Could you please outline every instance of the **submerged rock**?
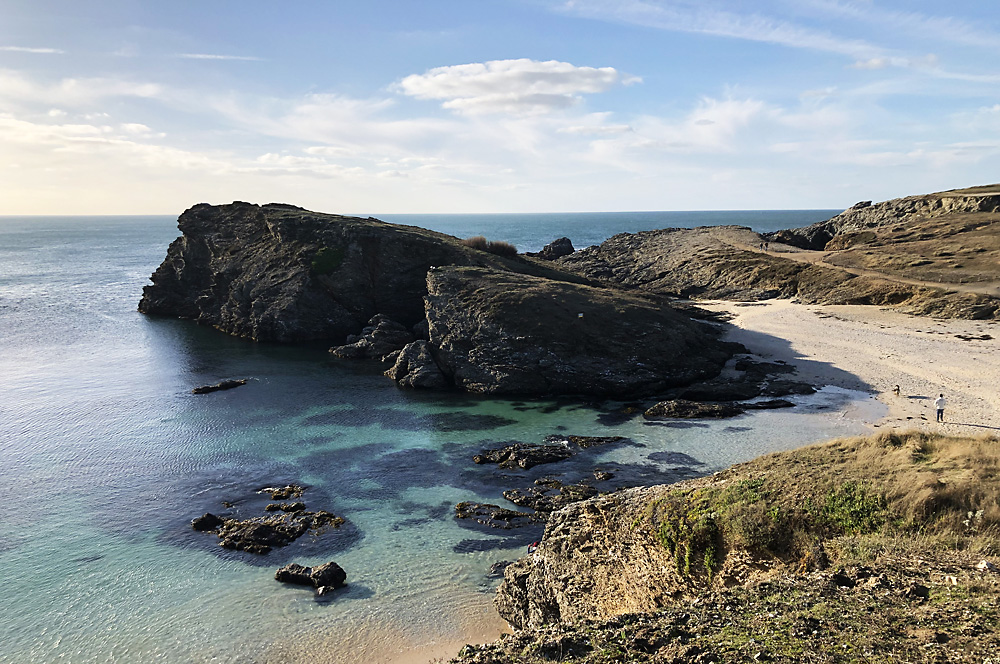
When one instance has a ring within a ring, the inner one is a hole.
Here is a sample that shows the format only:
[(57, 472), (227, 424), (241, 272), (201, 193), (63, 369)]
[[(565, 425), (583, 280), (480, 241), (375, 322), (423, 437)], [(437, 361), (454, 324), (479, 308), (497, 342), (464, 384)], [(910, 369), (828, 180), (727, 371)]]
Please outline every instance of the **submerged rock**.
[(194, 394), (202, 394), (231, 389), (247, 384), (247, 379), (232, 379), (230, 380), (225, 380), (215, 384), (196, 387), (190, 391)]
[(477, 464), (495, 463), (501, 468), (514, 468), (529, 469), (537, 465), (556, 462), (569, 458), (573, 453), (565, 444), (535, 444), (515, 443), (501, 448), (484, 450), (473, 457), (473, 461)]
[(455, 516), (459, 519), (469, 519), (486, 526), (494, 528), (507, 530), (536, 523), (540, 520), (539, 516), (534, 514), (512, 510), (493, 504), (486, 504), (464, 501), (455, 505)]
[(745, 409), (742, 405), (727, 403), (713, 403), (697, 402), (680, 399), (659, 402), (644, 412), (645, 419), (699, 418), (723, 418), (732, 417), (743, 413)]

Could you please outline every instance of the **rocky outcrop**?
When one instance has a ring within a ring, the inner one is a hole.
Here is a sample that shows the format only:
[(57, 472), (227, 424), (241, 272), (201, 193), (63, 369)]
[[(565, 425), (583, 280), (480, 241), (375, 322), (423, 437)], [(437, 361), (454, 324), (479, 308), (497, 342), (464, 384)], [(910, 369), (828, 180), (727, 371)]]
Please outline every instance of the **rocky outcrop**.
[[(452, 384), (466, 391), (490, 394), (578, 394), (620, 396), (655, 393), (716, 375), (737, 347), (719, 341), (716, 330), (672, 309), (667, 302), (611, 289), (604, 289), (482, 268), (450, 267), (432, 269), (427, 276), (426, 316), (429, 336), (426, 352)], [(401, 370), (402, 354), (392, 374), (399, 381), (410, 380)], [(415, 365), (425, 369), (429, 362)]]
[(502, 257), (461, 245), (458, 238), (414, 227), (390, 224), (374, 219), (315, 213), (294, 206), (278, 204), (258, 205), (238, 202), (226, 206), (196, 205), (183, 213), (177, 223), (182, 235), (170, 245), (166, 257), (145, 288), (138, 308), (143, 313), (192, 319), (234, 335), (264, 341), (293, 342), (315, 340), (343, 341), (348, 335), (357, 333), (375, 314), (384, 314), (408, 327), (422, 320), (426, 271), (432, 266), (457, 264), (492, 267), (568, 279), (576, 278), (522, 257)]
[(697, 402), (680, 399), (659, 402), (643, 413), (644, 418), (652, 420), (678, 418), (692, 419), (703, 418), (726, 418), (735, 416), (743, 413), (745, 408), (733, 403), (715, 403)]
[(570, 239), (566, 237), (561, 237), (548, 244), (539, 252), (533, 253), (528, 251), (527, 255), (551, 261), (573, 253), (575, 250)]
[(367, 325), (359, 335), (352, 335), (347, 338), (347, 343), (330, 349), (331, 353), (338, 357), (349, 359), (383, 359), (395, 351), (399, 351), (414, 340), (414, 335), (401, 324), (394, 321), (382, 314), (378, 314), (369, 320)]
[(859, 237), (867, 231), (895, 223), (950, 214), (987, 213), (1000, 211), (1000, 190), (996, 185), (959, 190), (953, 190), (927, 195), (912, 196), (894, 199), (874, 204), (870, 201), (861, 201), (833, 218), (802, 228), (777, 231), (766, 236), (771, 240), (810, 250), (839, 249), (858, 241)]
[(396, 357), (393, 367), (386, 371), (385, 375), (393, 379), (402, 387), (432, 389), (444, 389), (451, 385), (434, 358), (431, 348), (427, 341), (417, 340), (405, 346)]

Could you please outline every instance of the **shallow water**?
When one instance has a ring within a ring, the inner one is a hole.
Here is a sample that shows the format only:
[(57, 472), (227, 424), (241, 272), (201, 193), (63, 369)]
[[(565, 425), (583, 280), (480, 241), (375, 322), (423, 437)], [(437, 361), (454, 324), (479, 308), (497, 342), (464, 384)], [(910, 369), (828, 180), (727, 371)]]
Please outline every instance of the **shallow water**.
[[(610, 416), (621, 404), (502, 400), (398, 390), (374, 365), (333, 360), (324, 350), (261, 345), (234, 339), (187, 322), (144, 317), (135, 310), (142, 287), (177, 233), (174, 220), (163, 218), (0, 219), (0, 476), (6, 501), (0, 525), (1, 662), (257, 662), (276, 661), (377, 662), (473, 638), (492, 638), (503, 628), (491, 605), (494, 584), (484, 576), (492, 562), (518, 557), (539, 530), (482, 531), (453, 519), (453, 504), (462, 500), (502, 502), (501, 491), (556, 472), (571, 480), (591, 475), (595, 467), (615, 472), (615, 478), (601, 487), (677, 480), (772, 451), (866, 430), (861, 417), (842, 417), (841, 407), (850, 400), (875, 408), (868, 396), (827, 388), (790, 411), (766, 411), (720, 422), (653, 424)], [(230, 501), (247, 514), (264, 504), (256, 489), (288, 482), (308, 485), (304, 500), (311, 509), (327, 509), (348, 519), (344, 527), (261, 556), (222, 550), (211, 535), (191, 531), (190, 519)], [(628, 436), (629, 444), (586, 450), (568, 462), (500, 476), (470, 460), (482, 447), (513, 440), (536, 442), (553, 433)], [(308, 591), (274, 582), (274, 569), (289, 561), (314, 564), (334, 559), (347, 571), (349, 586), (320, 602)], [(190, 395), (191, 387), (238, 376), (251, 378), (245, 387), (204, 395)], [(538, 246), (561, 234), (557, 227), (536, 227)], [(609, 222), (605, 235), (622, 230)]]

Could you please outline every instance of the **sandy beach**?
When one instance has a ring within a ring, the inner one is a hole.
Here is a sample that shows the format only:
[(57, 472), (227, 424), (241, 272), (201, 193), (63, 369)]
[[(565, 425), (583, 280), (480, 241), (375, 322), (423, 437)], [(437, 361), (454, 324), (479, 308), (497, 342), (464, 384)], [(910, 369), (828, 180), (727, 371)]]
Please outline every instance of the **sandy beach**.
[[(785, 300), (748, 303), (718, 302), (698, 303), (708, 310), (730, 312), (735, 328), (726, 339), (741, 343), (763, 359), (784, 361), (796, 365), (801, 378), (815, 383), (870, 391), (889, 408), (887, 415), (872, 426), (879, 427), (928, 429), (950, 434), (990, 433), (1000, 430), (1000, 323), (993, 321), (945, 320), (911, 316), (876, 307), (855, 305), (839, 306), (804, 305)], [(942, 392), (947, 400), (944, 424), (936, 423), (933, 401)], [(901, 391), (897, 397), (892, 390), (897, 384)]]

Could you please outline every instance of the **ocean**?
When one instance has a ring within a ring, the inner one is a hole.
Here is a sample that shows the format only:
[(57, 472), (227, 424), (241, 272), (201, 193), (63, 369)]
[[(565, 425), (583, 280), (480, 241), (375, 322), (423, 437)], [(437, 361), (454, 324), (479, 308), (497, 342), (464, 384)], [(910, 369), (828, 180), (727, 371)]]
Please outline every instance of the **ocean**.
[[(487, 531), (454, 519), (454, 504), (466, 500), (504, 504), (503, 489), (529, 486), (537, 476), (587, 477), (597, 468), (612, 472), (621, 484), (666, 482), (705, 473), (766, 453), (865, 430), (863, 422), (843, 417), (843, 405), (868, 396), (830, 388), (797, 400), (797, 409), (759, 412), (717, 422), (650, 423), (616, 415), (622, 404), (564, 399), (516, 400), (399, 390), (373, 363), (336, 360), (323, 349), (259, 344), (233, 338), (191, 322), (142, 316), (136, 309), (142, 289), (178, 233), (174, 217), (0, 217), (0, 478), (4, 499), (0, 528), (0, 662), (351, 662), (357, 664), (427, 660), (455, 652), (463, 642), (493, 640), (505, 627), (491, 606), (496, 582), (485, 575), (493, 563), (518, 558), (542, 530)], [(584, 247), (620, 232), (675, 226), (739, 224), (767, 231), (826, 219), (836, 211), (736, 212), (539, 215), (384, 215), (386, 221), (419, 225), (465, 237), (481, 234), (534, 251), (561, 235)], [(190, 520), (208, 511), (225, 512), (224, 501), (247, 510), (263, 505), (260, 487), (302, 483), (308, 509), (326, 509), (348, 520), (343, 527), (262, 556), (223, 550), (212, 535), (192, 531)], [(626, 435), (628, 444), (590, 449), (564, 463), (504, 474), (472, 462), (473, 453), (510, 441), (540, 442), (549, 434)], [(274, 570), (288, 562), (313, 565), (333, 559), (347, 571), (349, 586), (325, 597), (274, 581)], [(227, 378), (249, 378), (248, 385), (230, 391), (194, 396), (190, 388)]]

